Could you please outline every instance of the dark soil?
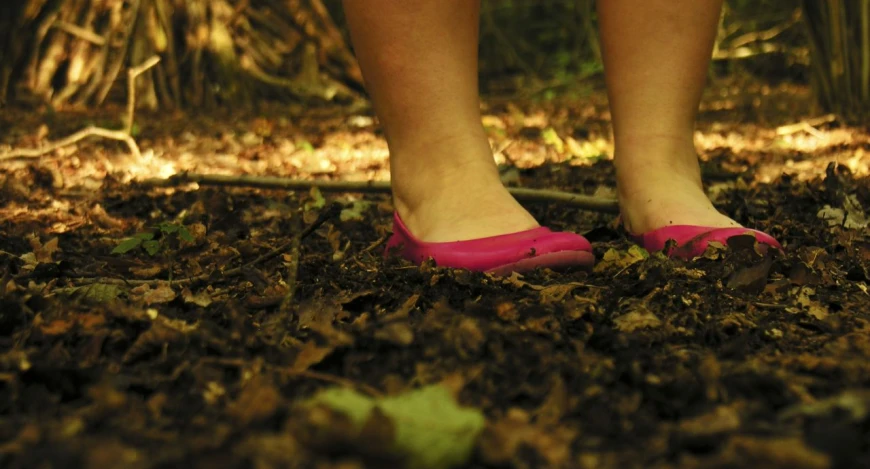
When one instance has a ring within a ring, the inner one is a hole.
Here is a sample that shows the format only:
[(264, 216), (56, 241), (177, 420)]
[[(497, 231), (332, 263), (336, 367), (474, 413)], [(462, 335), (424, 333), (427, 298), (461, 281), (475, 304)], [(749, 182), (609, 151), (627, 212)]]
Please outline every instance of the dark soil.
[[(870, 468), (870, 236), (864, 207), (870, 207), (870, 132), (833, 121), (789, 131), (781, 126), (811, 118), (805, 88), (722, 81), (707, 93), (698, 138), (707, 179), (717, 205), (746, 226), (766, 230), (785, 244), (785, 254), (760, 254), (743, 239), (691, 262), (643, 255), (621, 233), (613, 217), (544, 203), (529, 207), (544, 225), (587, 234), (600, 261), (594, 272), (539, 272), (505, 278), (381, 258), (392, 208), (387, 195), (318, 194), (222, 187), (149, 188), (135, 181), (180, 171), (354, 179), (386, 178), (386, 149), (370, 116), (339, 109), (262, 109), (256, 114), (220, 112), (210, 116), (140, 115), (142, 160), (135, 162), (118, 142), (90, 141), (34, 159), (0, 162), (0, 467), (84, 468), (243, 467), (343, 468), (396, 466), (377, 452), (349, 445), (337, 426), (299, 411), (299, 402), (326, 386), (348, 386), (368, 393), (395, 394), (427, 384), (450, 382), (463, 405), (483, 410), (488, 424), (467, 467), (666, 468)], [(613, 196), (613, 167), (609, 159), (608, 116), (600, 90), (586, 97), (545, 102), (488, 101), (485, 118), (509, 184)], [(66, 135), (84, 125), (118, 120), (84, 113), (45, 114), (31, 110), (4, 110), (0, 120), (0, 145), (27, 146)], [(162, 223), (186, 226), (193, 241), (164, 232), (154, 256), (141, 249), (111, 254), (120, 241)], [(294, 248), (291, 240), (335, 202), (348, 211), (329, 219)]]

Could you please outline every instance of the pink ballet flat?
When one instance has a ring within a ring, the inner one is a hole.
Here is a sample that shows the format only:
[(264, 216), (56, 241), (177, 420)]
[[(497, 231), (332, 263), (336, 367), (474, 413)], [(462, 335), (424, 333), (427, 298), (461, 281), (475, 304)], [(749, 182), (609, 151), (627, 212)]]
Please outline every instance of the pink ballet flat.
[[(743, 227), (723, 228), (714, 228), (690, 225), (680, 225), (676, 226), (668, 226), (639, 235), (631, 235), (632, 239), (647, 251), (664, 251), (667, 256), (691, 259), (703, 255), (710, 242), (717, 242), (726, 245), (729, 238), (744, 235), (750, 235), (755, 237), (757, 243), (773, 247), (779, 250), (783, 249), (779, 242), (771, 236), (763, 232)], [(668, 240), (673, 240), (676, 244), (667, 249)]]
[(525, 272), (540, 267), (556, 269), (570, 267), (590, 268), (595, 263), (590, 243), (582, 236), (573, 233), (561, 232), (554, 232), (544, 226), (516, 233), (463, 241), (430, 243), (419, 240), (411, 234), (397, 213), (394, 213), (393, 234), (387, 244), (385, 256), (395, 252), (402, 257), (418, 265), (432, 257), (437, 265), (443, 267), (459, 268), (502, 275), (507, 275), (513, 272)]

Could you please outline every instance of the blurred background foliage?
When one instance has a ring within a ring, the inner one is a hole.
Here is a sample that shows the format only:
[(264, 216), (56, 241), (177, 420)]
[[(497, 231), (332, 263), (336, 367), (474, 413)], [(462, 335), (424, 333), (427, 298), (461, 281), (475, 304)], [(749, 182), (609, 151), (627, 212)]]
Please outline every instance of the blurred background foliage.
[[(481, 12), (480, 57), (481, 75), (484, 91), (503, 92), (521, 89), (557, 91), (575, 85), (578, 81), (602, 71), (594, 0), (556, 0), (543, 2), (534, 0), (483, 0)], [(773, 80), (792, 80), (804, 82), (808, 79), (809, 59), (803, 26), (800, 21), (800, 6), (789, 0), (728, 0), (724, 8), (718, 36), (713, 72), (718, 75), (747, 73)], [(344, 23), (340, 0), (329, 0), (325, 3), (339, 23)]]
[[(351, 53), (340, 0), (25, 0), (0, 3), (0, 97), (30, 96), (53, 105), (100, 105), (114, 92), (124, 97), (123, 68), (134, 66), (153, 55), (161, 56), (161, 64), (141, 78), (137, 86), (143, 98), (140, 104), (149, 107), (239, 105), (265, 99), (287, 99), (311, 101), (354, 100), (362, 95), (362, 79)], [(814, 85), (821, 110), (836, 112), (853, 121), (865, 121), (870, 104), (870, 0), (727, 0), (721, 21), (710, 75), (715, 76), (743, 74), (774, 82), (783, 80)], [(480, 47), (482, 88), (485, 93), (545, 98), (582, 92), (602, 71), (594, 0), (482, 0)]]

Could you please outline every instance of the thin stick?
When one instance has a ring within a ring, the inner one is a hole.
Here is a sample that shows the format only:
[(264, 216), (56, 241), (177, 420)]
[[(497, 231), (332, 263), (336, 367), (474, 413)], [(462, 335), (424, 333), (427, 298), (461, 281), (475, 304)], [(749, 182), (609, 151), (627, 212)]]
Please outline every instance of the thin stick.
[(793, 134), (807, 129), (807, 127), (813, 128), (815, 126), (826, 124), (836, 121), (837, 117), (835, 114), (827, 114), (822, 116), (803, 120), (803, 121), (792, 124), (785, 125), (777, 127), (776, 132), (777, 135), (781, 136)]
[(95, 136), (125, 142), (133, 156), (137, 158), (141, 158), (141, 153), (138, 146), (133, 138), (127, 132), (119, 131), (90, 126), (75, 133), (69, 136), (40, 148), (30, 149), (14, 149), (6, 153), (0, 154), (0, 161), (11, 159), (24, 158), (36, 158), (59, 149), (73, 144), (88, 137)]
[[(274, 177), (242, 175), (238, 176), (220, 175), (210, 175), (184, 172), (165, 179), (154, 178), (141, 181), (142, 186), (164, 187), (182, 185), (188, 183), (196, 183), (203, 185), (241, 187), (252, 187), (269, 189), (308, 190), (315, 186), (322, 191), (335, 192), (390, 193), (390, 183), (385, 181), (339, 181), (317, 180), (302, 180)], [(561, 191), (511, 187), (507, 190), (519, 200), (530, 202), (557, 202), (570, 206), (603, 213), (618, 213), (618, 202), (614, 200)]]
[[(289, 244), (291, 259), (287, 271), (287, 280), (288, 290), (281, 303), (279, 311), (284, 314), (289, 314), (293, 305), (296, 291), (301, 244), (302, 239), (308, 235), (328, 220), (339, 214), (341, 210), (341, 204), (334, 203), (329, 207), (322, 211), (316, 220), (308, 227), (297, 235), (293, 237)], [(301, 220), (301, 216), (296, 218)]]
[(128, 92), (127, 115), (125, 131), (128, 135), (132, 133), (134, 123), (135, 101), (136, 96), (135, 91), (135, 84), (137, 77), (151, 68), (158, 64), (161, 60), (159, 56), (154, 55), (138, 66), (129, 69), (128, 74)]
[(296, 377), (313, 379), (340, 385), (346, 387), (351, 388), (355, 387), (373, 397), (382, 397), (384, 394), (377, 389), (365, 383), (353, 381), (349, 379), (316, 371), (308, 370), (288, 370), (275, 367), (276, 370), (284, 373), (289, 377)]
[(59, 29), (79, 38), (89, 42), (98, 46), (103, 46), (106, 44), (106, 40), (101, 36), (92, 31), (64, 21), (57, 21), (52, 26), (57, 29)]
[(130, 69), (128, 73), (128, 100), (126, 125), (123, 131), (112, 130), (98, 127), (90, 126), (62, 139), (40, 148), (32, 149), (14, 149), (9, 152), (0, 154), (0, 161), (18, 158), (36, 158), (66, 146), (71, 145), (90, 136), (96, 136), (125, 142), (135, 158), (141, 158), (140, 149), (131, 135), (132, 131), (135, 107), (135, 79), (140, 75), (160, 62), (160, 56), (152, 56), (143, 63)]

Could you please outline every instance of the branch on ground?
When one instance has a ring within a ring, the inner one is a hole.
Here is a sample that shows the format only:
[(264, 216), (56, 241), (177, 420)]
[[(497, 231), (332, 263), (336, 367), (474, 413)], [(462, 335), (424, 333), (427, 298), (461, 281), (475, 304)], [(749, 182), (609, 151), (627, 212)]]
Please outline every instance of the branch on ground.
[(129, 82), (127, 111), (124, 130), (114, 130), (91, 126), (66, 137), (39, 148), (29, 149), (13, 149), (5, 153), (0, 153), (0, 161), (23, 158), (36, 158), (73, 144), (92, 136), (121, 141), (127, 145), (132, 155), (137, 159), (141, 157), (141, 152), (136, 142), (131, 135), (133, 126), (135, 106), (135, 81), (137, 77), (159, 63), (161, 59), (157, 56), (153, 56), (140, 65), (132, 68), (128, 72)]
[[(302, 180), (274, 177), (241, 175), (241, 176), (199, 174), (184, 172), (165, 179), (157, 178), (148, 179), (140, 182), (143, 186), (162, 187), (177, 186), (190, 183), (196, 183), (202, 185), (294, 190), (309, 190), (314, 186), (323, 191), (334, 192), (389, 193), (391, 189), (389, 181), (348, 181)], [(511, 187), (507, 189), (519, 200), (527, 202), (555, 202), (574, 207), (604, 213), (618, 213), (618, 202), (613, 199), (608, 199), (562, 191)]]

